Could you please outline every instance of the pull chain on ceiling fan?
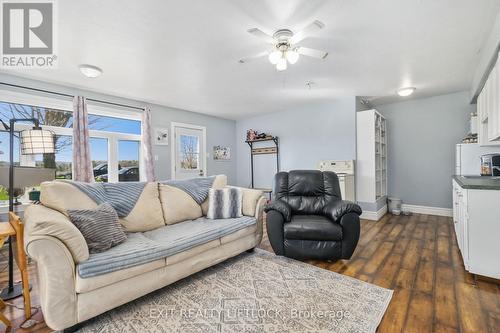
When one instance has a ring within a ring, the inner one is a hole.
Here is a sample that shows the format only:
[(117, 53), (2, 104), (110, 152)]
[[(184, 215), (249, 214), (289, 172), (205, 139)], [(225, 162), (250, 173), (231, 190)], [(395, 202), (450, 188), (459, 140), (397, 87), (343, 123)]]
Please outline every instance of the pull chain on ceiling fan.
[(325, 27), (325, 25), (321, 22), (316, 20), (301, 31), (295, 34), (289, 29), (282, 29), (278, 30), (271, 36), (256, 28), (249, 29), (248, 32), (253, 35), (272, 45), (273, 49), (270, 51), (261, 52), (253, 56), (243, 58), (238, 61), (241, 63), (246, 63), (252, 60), (266, 56), (267, 56), (271, 64), (275, 65), (278, 71), (282, 71), (287, 69), (288, 63), (292, 65), (296, 63), (301, 55), (307, 56), (320, 59), (326, 59), (328, 52), (323, 51), (300, 46), (296, 44)]

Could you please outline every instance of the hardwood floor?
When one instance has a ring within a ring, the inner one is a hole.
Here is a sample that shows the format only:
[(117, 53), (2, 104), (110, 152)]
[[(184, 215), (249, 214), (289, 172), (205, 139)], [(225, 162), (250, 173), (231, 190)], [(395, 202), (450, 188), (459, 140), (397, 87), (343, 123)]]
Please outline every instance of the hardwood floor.
[[(311, 264), (394, 290), (393, 298), (378, 330), (380, 333), (407, 332), (465, 332), (469, 333), (500, 332), (500, 288), (497, 284), (480, 280), (474, 285), (473, 276), (465, 271), (462, 262), (456, 241), (451, 218), (424, 215), (402, 216), (387, 215), (378, 222), (362, 220), (361, 238), (351, 261), (340, 260), (335, 262), (307, 261)], [(13, 332), (51, 332), (44, 323), (40, 311), (33, 317), (41, 323), (29, 329), (16, 328), (23, 322), (23, 311), (10, 307), (4, 313), (15, 322)], [(33, 286), (32, 297), (34, 306), (39, 305), (35, 268), (33, 262), (29, 267)], [(272, 251), (265, 231), (260, 248)], [(6, 270), (1, 270), (0, 278), (2, 288), (7, 278)], [(5, 254), (3, 250), (0, 256), (0, 270), (5, 267)], [(17, 298), (13, 303), (21, 307), (23, 298)]]
[[(398, 216), (387, 215), (377, 222), (361, 220), (361, 238), (351, 260), (341, 260), (334, 262), (308, 261), (310, 264), (394, 290), (393, 298), (378, 330), (382, 333), (405, 332), (465, 332), (469, 333), (490, 332), (500, 332), (500, 287), (496, 284), (480, 280), (474, 285), (473, 276), (465, 271), (456, 241), (451, 218), (426, 215)], [(266, 235), (260, 247), (273, 252)]]

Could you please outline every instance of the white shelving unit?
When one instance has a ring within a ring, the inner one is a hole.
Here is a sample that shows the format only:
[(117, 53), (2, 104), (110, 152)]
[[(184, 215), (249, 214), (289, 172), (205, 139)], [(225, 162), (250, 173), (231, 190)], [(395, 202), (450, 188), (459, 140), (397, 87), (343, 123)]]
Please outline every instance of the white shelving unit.
[(365, 207), (373, 207), (372, 214), (367, 214), (365, 218), (376, 217), (371, 219), (378, 220), (379, 216), (384, 214), (387, 209), (386, 203), (387, 191), (387, 125), (386, 120), (376, 109), (362, 111), (357, 113), (357, 170), (356, 177), (357, 181), (356, 188), (357, 201)]

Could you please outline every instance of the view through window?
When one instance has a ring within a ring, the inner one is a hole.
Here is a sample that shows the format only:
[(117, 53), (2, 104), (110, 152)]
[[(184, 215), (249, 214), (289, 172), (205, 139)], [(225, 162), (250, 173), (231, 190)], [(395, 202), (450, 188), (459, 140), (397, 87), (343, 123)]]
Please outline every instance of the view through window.
[[(140, 120), (130, 119), (93, 114), (89, 105), (89, 120), (91, 156), (94, 176), (96, 181), (140, 181), (140, 154), (141, 124)], [(29, 122), (18, 122), (15, 127), (16, 133), (14, 140), (14, 165), (56, 169), (55, 175), (57, 179), (73, 179), (72, 160), (72, 137), (73, 113), (68, 111), (14, 103), (0, 102), (0, 118), (9, 125), (9, 120), (13, 118), (25, 119), (34, 118), (38, 120), (41, 126), (54, 132), (55, 148), (55, 154), (48, 154), (29, 156), (20, 156), (18, 133), (22, 130), (34, 126)], [(0, 168), (9, 168), (9, 132), (0, 125)], [(6, 200), (6, 184), (0, 184), (0, 200)], [(108, 167), (115, 164), (116, 168)], [(109, 160), (113, 155), (115, 160)]]

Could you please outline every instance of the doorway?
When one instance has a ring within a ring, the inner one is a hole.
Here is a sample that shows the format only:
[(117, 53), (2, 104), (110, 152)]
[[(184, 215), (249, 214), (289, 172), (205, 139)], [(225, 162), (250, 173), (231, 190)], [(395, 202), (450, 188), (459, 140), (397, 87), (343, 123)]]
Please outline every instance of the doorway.
[(206, 156), (206, 128), (202, 126), (173, 122), (171, 126), (171, 133), (173, 134), (171, 137), (171, 173), (172, 179), (186, 179), (206, 176), (207, 173), (206, 166), (207, 161)]

